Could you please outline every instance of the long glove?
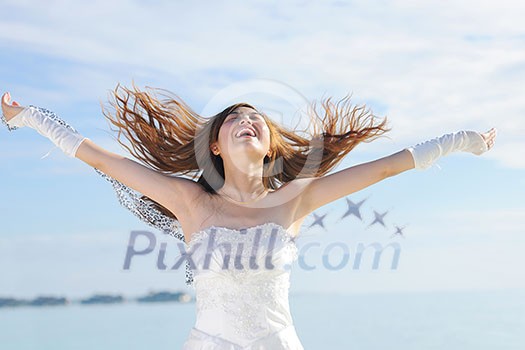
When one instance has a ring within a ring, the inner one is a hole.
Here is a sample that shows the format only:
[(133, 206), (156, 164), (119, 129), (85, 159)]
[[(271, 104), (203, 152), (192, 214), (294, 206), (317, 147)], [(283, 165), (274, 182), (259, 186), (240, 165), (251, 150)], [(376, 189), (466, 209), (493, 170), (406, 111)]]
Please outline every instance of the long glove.
[(458, 151), (470, 152), (476, 155), (480, 155), (488, 150), (488, 146), (483, 138), (478, 132), (461, 130), (457, 132), (446, 134), (440, 137), (435, 138), (425, 142), (419, 143), (414, 146), (407, 148), (413, 157), (416, 169), (423, 170), (429, 168), (439, 158), (447, 155), (453, 152)]
[(42, 135), (49, 139), (69, 157), (75, 157), (76, 152), (83, 141), (88, 139), (77, 132), (74, 128), (63, 121), (52, 112), (44, 108), (33, 106), (27, 107), (7, 122), (2, 116), (3, 121), (10, 131), (23, 127), (29, 127), (34, 129)]

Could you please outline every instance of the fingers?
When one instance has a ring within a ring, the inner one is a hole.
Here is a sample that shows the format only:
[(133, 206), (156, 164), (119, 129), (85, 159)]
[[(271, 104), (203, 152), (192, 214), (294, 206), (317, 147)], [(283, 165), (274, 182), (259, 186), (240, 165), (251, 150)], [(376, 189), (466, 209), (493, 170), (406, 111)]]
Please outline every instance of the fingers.
[(8, 94), (6, 93), (5, 92), (2, 96), (1, 101), (1, 105), (2, 113), (4, 114), (6, 112), (6, 108), (9, 106), (8, 102), (9, 102), (8, 98)]
[(2, 105), (9, 105), (10, 103), (10, 101), (11, 97), (9, 92), (7, 92), (2, 95)]
[(9, 92), (7, 92), (3, 94), (1, 100), (2, 107), (6, 107), (10, 106), (21, 107), (21, 106), (18, 102), (14, 101), (11, 104), (11, 96)]
[(2, 95), (1, 100), (1, 112), (5, 119), (6, 120), (8, 121), (19, 113), (25, 108), (18, 103), (19, 102), (13, 101), (11, 103), (11, 96), (9, 92), (7, 92)]
[(486, 141), (488, 148), (489, 149), (490, 149), (494, 146), (497, 133), (497, 129), (495, 128), (493, 128), (486, 132)]

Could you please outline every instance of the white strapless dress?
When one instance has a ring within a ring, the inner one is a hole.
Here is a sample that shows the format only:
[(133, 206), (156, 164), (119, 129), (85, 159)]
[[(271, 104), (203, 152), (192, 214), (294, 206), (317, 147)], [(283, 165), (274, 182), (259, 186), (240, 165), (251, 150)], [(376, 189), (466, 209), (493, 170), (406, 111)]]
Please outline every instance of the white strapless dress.
[(212, 226), (193, 234), (187, 250), (193, 264), (194, 282), (196, 301), (196, 322), (183, 346), (183, 350), (236, 350), (240, 349), (259, 350), (304, 350), (295, 330), (290, 312), (288, 296), (290, 283), (290, 269), (298, 254), (294, 237), (281, 225), (271, 222), (243, 229), (234, 229)]

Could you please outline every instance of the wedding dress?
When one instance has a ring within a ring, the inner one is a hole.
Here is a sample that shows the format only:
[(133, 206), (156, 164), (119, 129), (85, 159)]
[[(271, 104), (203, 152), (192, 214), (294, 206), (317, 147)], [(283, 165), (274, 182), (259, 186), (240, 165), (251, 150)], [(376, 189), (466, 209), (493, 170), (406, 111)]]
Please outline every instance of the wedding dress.
[(208, 350), (267, 349), (271, 350), (288, 349), (300, 350), (304, 349), (296, 333), (290, 313), (288, 295), (290, 283), (290, 266), (297, 258), (297, 248), (294, 237), (281, 225), (270, 222), (243, 229), (233, 229), (217, 226), (212, 226), (193, 234), (187, 250), (188, 260), (192, 266), (194, 283), (196, 294), (196, 322), (183, 346), (183, 350), (197, 349)]
[[(294, 328), (290, 312), (288, 297), (291, 264), (297, 260), (298, 254), (295, 238), (282, 226), (272, 222), (242, 229), (234, 229), (218, 226), (211, 226), (193, 234), (187, 245), (186, 274), (186, 284), (194, 288), (196, 296), (196, 322), (183, 346), (182, 350), (285, 350), (304, 350)], [(112, 184), (120, 204), (146, 223), (184, 242), (185, 241), (179, 221), (163, 214), (141, 198), (139, 193), (95, 168), (96, 172)]]

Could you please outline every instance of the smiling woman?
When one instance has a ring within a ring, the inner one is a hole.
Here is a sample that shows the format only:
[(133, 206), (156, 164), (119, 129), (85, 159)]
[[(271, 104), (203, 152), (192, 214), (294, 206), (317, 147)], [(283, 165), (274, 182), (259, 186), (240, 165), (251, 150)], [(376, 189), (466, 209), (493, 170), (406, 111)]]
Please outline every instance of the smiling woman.
[[(353, 107), (347, 97), (334, 104), (330, 98), (322, 103), (324, 114), (319, 116), (313, 107), (308, 114), (313, 130), (307, 138), (276, 123), (264, 113), (248, 103), (237, 103), (208, 118), (201, 117), (175, 95), (170, 94), (162, 101), (155, 94), (161, 90), (143, 91), (118, 87), (114, 91), (113, 113), (102, 111), (118, 132), (118, 142), (143, 164), (103, 149), (50, 111), (35, 106), (23, 107), (15, 102), (11, 103), (9, 93), (2, 96), (3, 121), (10, 130), (28, 126), (51, 140), (70, 157), (75, 157), (87, 163), (113, 184), (120, 202), (140, 218), (163, 231), (185, 241), (193, 259), (186, 280), (196, 289), (197, 318), (183, 349), (304, 349), (295, 331), (288, 301), (290, 274), (289, 266), (297, 259), (296, 241), (304, 218), (319, 207), (410, 169), (426, 169), (440, 157), (455, 151), (463, 151), (481, 155), (494, 145), (495, 129), (483, 134), (472, 131), (461, 131), (430, 140), (388, 156), (327, 175), (349, 152), (362, 142), (369, 142), (387, 132), (386, 119), (379, 121), (365, 106)], [(130, 142), (131, 148), (121, 140), (122, 134)], [(234, 266), (230, 267), (231, 254), (236, 256)], [(235, 253), (224, 247), (239, 247)]]

